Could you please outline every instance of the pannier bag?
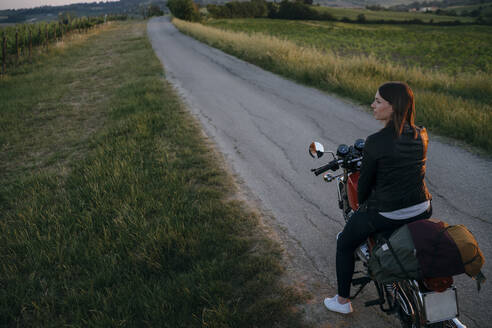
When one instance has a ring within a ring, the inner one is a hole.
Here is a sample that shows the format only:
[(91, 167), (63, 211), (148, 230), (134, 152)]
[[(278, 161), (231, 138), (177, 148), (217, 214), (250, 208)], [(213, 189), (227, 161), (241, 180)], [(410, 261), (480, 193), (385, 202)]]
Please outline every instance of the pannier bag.
[(415, 248), (411, 234), (406, 224), (394, 232), (388, 239), (381, 237), (377, 239), (377, 243), (372, 252), (368, 262), (368, 270), (370, 277), (374, 280), (384, 283), (389, 283), (395, 281), (410, 279), (420, 279), (422, 276), (419, 264), (415, 252)]
[(464, 266), (465, 273), (472, 277), (476, 277), (480, 272), (485, 260), (483, 254), (480, 249), (475, 239), (469, 230), (465, 226), (461, 225), (455, 225), (453, 226), (449, 226), (446, 228), (449, 235), (455, 242), (457, 246), (461, 256)]
[(445, 230), (448, 225), (444, 222), (431, 219), (432, 220), (421, 220), (413, 222), (407, 225), (416, 249), (416, 254), (422, 273), (422, 277), (427, 277), (432, 278), (437, 277), (452, 276), (462, 274), (465, 270), (458, 247), (455, 242)]
[(434, 278), (452, 276), (465, 273), (477, 280), (477, 287), (480, 288), (480, 283), (484, 282), (485, 278), (480, 270), (484, 262), (484, 257), (475, 239), (464, 225), (449, 225), (445, 222), (434, 219), (416, 221), (399, 228), (387, 239), (381, 238), (374, 248), (368, 264), (369, 274), (373, 279), (384, 283), (408, 279)]

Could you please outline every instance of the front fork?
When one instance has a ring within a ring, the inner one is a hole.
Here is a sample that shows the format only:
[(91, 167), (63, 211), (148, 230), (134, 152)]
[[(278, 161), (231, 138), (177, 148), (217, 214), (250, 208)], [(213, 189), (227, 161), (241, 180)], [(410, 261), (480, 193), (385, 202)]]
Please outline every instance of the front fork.
[(350, 217), (350, 213), (353, 212), (349, 205), (348, 196), (346, 188), (347, 188), (346, 182), (348, 177), (347, 177), (345, 173), (343, 176), (337, 178), (337, 188), (338, 204), (339, 208), (343, 211), (343, 216), (346, 223)]

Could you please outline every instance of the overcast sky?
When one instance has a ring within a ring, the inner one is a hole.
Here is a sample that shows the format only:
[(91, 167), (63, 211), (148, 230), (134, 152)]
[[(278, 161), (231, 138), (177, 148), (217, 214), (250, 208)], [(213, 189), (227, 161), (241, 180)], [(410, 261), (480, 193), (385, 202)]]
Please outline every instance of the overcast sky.
[(10, 9), (29, 8), (50, 5), (54, 6), (61, 5), (86, 2), (86, 3), (91, 2), (99, 2), (114, 1), (118, 0), (106, 0), (102, 1), (102, 0), (97, 1), (93, 0), (0, 0), (0, 10), (6, 9)]

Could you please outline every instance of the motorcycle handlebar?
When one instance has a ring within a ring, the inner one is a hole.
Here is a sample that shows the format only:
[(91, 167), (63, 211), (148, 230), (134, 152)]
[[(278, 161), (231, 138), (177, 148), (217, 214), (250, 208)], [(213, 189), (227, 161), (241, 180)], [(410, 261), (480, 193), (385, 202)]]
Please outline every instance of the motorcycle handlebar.
[[(329, 170), (337, 171), (340, 167), (340, 164), (344, 163), (343, 159), (339, 160), (335, 159), (334, 160), (323, 166), (318, 168), (312, 169), (310, 170), (317, 176)], [(350, 164), (356, 162), (362, 161), (362, 157), (358, 157), (347, 161), (345, 164)]]
[(339, 167), (339, 161), (335, 159), (329, 163), (321, 167), (314, 169), (310, 170), (317, 176), (329, 170), (333, 170), (334, 171), (338, 169)]

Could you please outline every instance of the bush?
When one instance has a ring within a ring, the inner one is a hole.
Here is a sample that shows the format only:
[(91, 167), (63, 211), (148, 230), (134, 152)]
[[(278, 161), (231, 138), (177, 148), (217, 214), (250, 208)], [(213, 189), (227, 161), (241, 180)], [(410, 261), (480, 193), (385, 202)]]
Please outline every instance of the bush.
[(251, 0), (251, 2), (253, 5), (253, 11), (255, 15), (254, 18), (266, 17), (268, 14), (267, 2), (264, 0)]
[(279, 4), (272, 2), (267, 2), (264, 0), (252, 0), (250, 1), (241, 2), (235, 1), (229, 2), (224, 5), (217, 5), (209, 4), (206, 8), (210, 15), (214, 18), (260, 18), (267, 17), (273, 19), (313, 20), (336, 20), (334, 16), (330, 13), (324, 12), (320, 13), (311, 7), (312, 0), (298, 0), (292, 1), (284, 0)]
[(318, 20), (331, 21), (337, 21), (336, 17), (332, 14), (330, 12), (324, 11), (322, 12), (318, 12), (317, 14), (319, 15), (314, 19)]
[(376, 11), (381, 11), (386, 9), (381, 6), (382, 5), (377, 4), (375, 5), (366, 5), (366, 7), (365, 8), (369, 10)]
[(271, 2), (267, 2), (267, 13), (268, 11), (267, 17), (273, 19), (273, 18), (277, 18), (279, 9), (279, 5), (277, 3)]
[(71, 24), (70, 23), (78, 16), (72, 12), (60, 12), (58, 15), (58, 20), (65, 25)]
[(197, 5), (191, 0), (169, 0), (167, 5), (171, 13), (176, 17), (183, 20), (192, 21), (200, 21), (200, 16)]
[(317, 18), (318, 16), (317, 12), (308, 5), (307, 5), (302, 2), (291, 2), (287, 0), (283, 0), (280, 4), (276, 19), (277, 18), (283, 19), (302, 20), (311, 20)]
[(253, 0), (249, 2), (241, 2), (235, 1), (229, 2), (224, 5), (213, 5), (211, 4), (207, 5), (207, 9), (210, 14), (213, 18), (256, 18), (267, 17), (268, 13), (268, 9), (266, 1), (262, 0)]
[(158, 16), (162, 16), (164, 13), (160, 8), (158, 5), (152, 4), (151, 4), (148, 9), (147, 17)]

